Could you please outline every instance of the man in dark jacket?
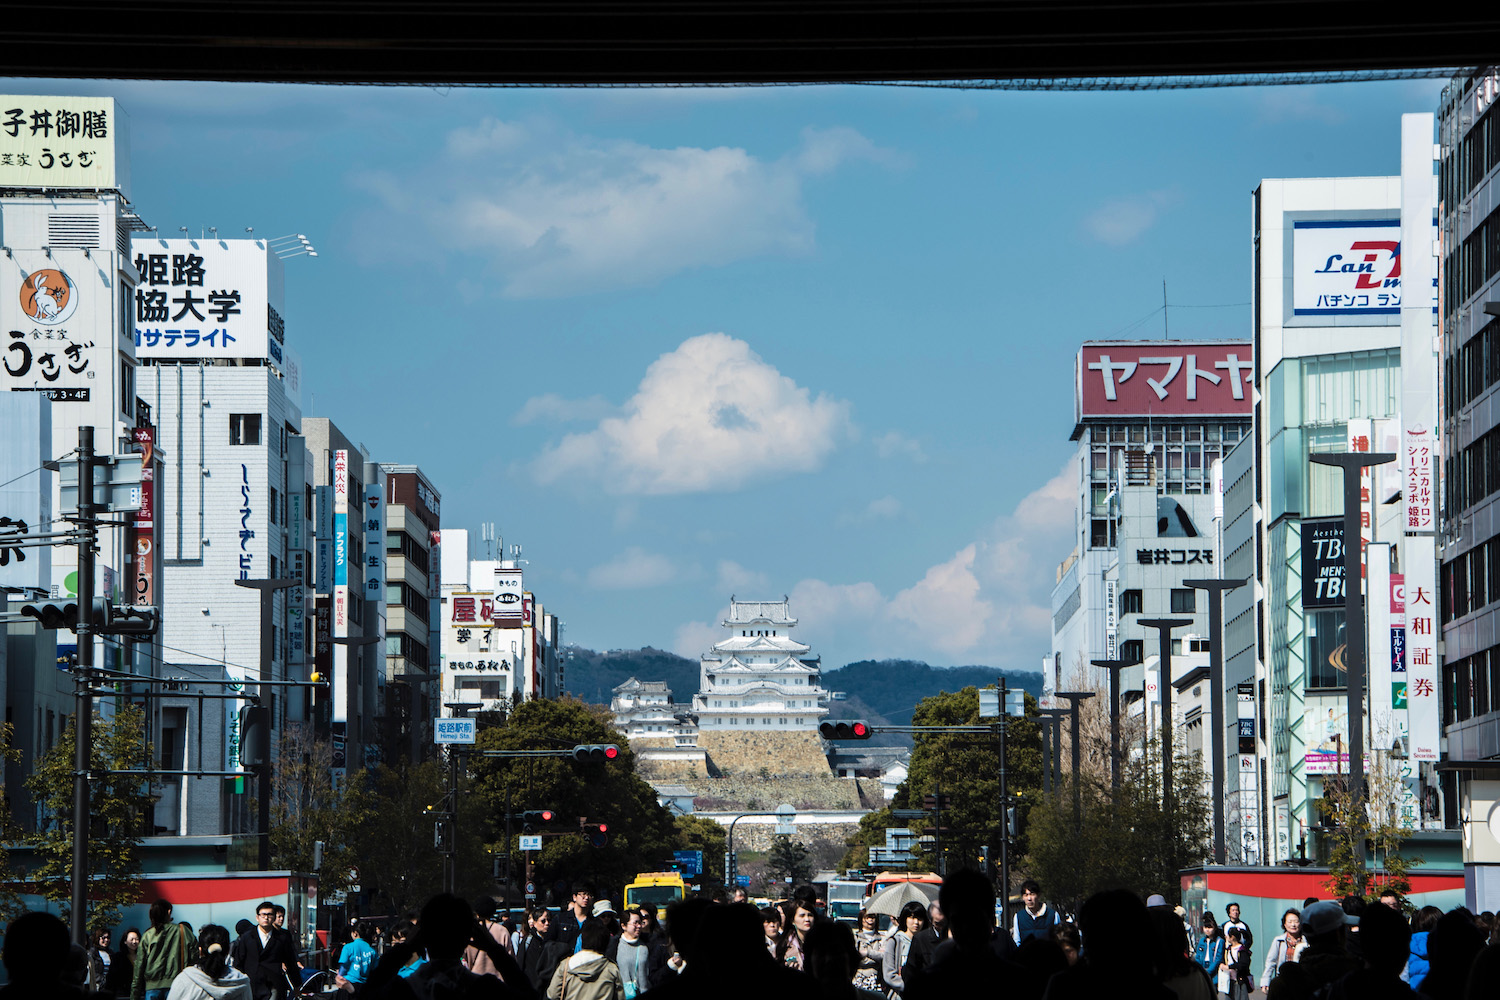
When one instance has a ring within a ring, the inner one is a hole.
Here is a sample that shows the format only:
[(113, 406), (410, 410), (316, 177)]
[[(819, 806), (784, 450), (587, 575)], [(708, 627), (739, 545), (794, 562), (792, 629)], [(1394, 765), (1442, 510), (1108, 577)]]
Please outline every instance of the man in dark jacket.
[(297, 956), (289, 934), (278, 932), (274, 926), (275, 903), (263, 900), (256, 909), (256, 926), (242, 934), (231, 947), (231, 956), (234, 967), (249, 976), (254, 1000), (278, 1000), (287, 995), (293, 976), (297, 975)]
[(925, 967), (903, 973), (906, 1000), (975, 996), (993, 992), (998, 984), (1005, 984), (1006, 996), (1012, 1000), (1036, 1000), (1041, 997), (1044, 985), (1027, 969), (996, 954), (991, 945), (994, 916), (994, 892), (987, 878), (971, 870), (965, 869), (946, 876), (941, 890), (940, 901), (951, 932), (951, 939), (935, 948), (933, 957)]
[(907, 976), (913, 973), (918, 973), (931, 963), (935, 951), (941, 943), (947, 939), (947, 924), (942, 906), (939, 901), (933, 901), (929, 906), (930, 925), (913, 936), (906, 961), (902, 966), (901, 973), (903, 982), (907, 982)]
[(572, 953), (583, 921), (589, 919), (595, 894), (592, 886), (587, 883), (574, 885), (571, 901), (552, 922), (548, 935), (548, 940), (561, 942), (565, 944), (568, 955)]

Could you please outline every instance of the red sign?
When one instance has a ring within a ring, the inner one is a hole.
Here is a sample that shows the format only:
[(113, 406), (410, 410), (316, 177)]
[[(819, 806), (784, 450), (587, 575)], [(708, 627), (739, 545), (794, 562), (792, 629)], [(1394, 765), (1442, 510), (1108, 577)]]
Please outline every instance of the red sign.
[(1219, 415), (1247, 416), (1252, 412), (1253, 347), (1247, 342), (1135, 342), (1123, 343), (1087, 343), (1080, 350), (1076, 364), (1078, 419), (1142, 416), (1196, 416)]
[(127, 529), (126, 548), (127, 572), (127, 602), (136, 605), (153, 605), (157, 602), (154, 587), (154, 570), (156, 560), (154, 522), (154, 427), (137, 427), (132, 429), (131, 436), (134, 449), (142, 454), (141, 506), (134, 514)]

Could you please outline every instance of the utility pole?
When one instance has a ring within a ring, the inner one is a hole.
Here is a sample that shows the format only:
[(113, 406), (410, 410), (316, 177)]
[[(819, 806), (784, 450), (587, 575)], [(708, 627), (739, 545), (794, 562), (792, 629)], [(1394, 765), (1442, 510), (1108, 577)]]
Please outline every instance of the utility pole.
[[(1069, 709), (1052, 708), (1039, 710), (1039, 714), (1046, 724), (1050, 738), (1050, 750), (1049, 759), (1044, 761), (1044, 768), (1050, 775), (1050, 790), (1060, 792), (1062, 779), (1061, 750), (1061, 722), (1063, 717), (1069, 714)], [(1044, 752), (1048, 749), (1044, 746)]]
[(1216, 579), (1184, 579), (1184, 586), (1206, 591), (1209, 603), (1210, 632), (1211, 750), (1212, 754), (1211, 771), (1213, 794), (1213, 848), (1215, 864), (1226, 864), (1226, 829), (1224, 800), (1226, 795), (1225, 762), (1225, 745), (1223, 635), (1222, 593), (1243, 586), (1247, 580)]
[(97, 531), (94, 521), (94, 428), (90, 425), (79, 426), (78, 451), (78, 511), (75, 522), (83, 533), (77, 544), (77, 616), (78, 663), (75, 678), (75, 754), (73, 782), (73, 839), (72, 852), (70, 929), (74, 943), (87, 944), (87, 888), (89, 883), (88, 844), (90, 837), (90, 801), (89, 776), (92, 741), (92, 692), (94, 657), (92, 625), (92, 607), (95, 585), (94, 559)]
[(1006, 753), (1006, 744), (1008, 717), (1006, 680), (1002, 673), (997, 679), (999, 717), (996, 724), (999, 744), (999, 757), (998, 778), (1002, 836), (1000, 847), (1000, 874), (1001, 930), (1009, 926), (1008, 908), (1010, 877), (1010, 845), (1012, 833), (1010, 818)]
[(1111, 791), (1118, 792), (1121, 786), (1120, 715), (1121, 710), (1120, 697), (1120, 671), (1131, 665), (1122, 659), (1095, 659), (1090, 661), (1093, 665), (1109, 671), (1111, 740)]
[[(259, 592), (260, 651), (258, 696), (267, 709), (275, 703), (268, 686), (273, 680), (273, 659), (275, 654), (273, 638), (273, 613), (275, 592), (295, 586), (302, 581), (293, 578), (255, 579), (234, 579), (235, 585)], [(259, 854), (258, 866), (261, 871), (269, 871), (271, 862), (270, 826), (272, 787), (272, 764), (269, 757), (258, 766), (257, 798)], [(275, 712), (269, 712), (268, 724), (274, 728)]]
[(1171, 633), (1173, 629), (1193, 625), (1193, 619), (1160, 618), (1156, 619), (1140, 619), (1138, 623), (1143, 627), (1157, 629), (1159, 641), (1159, 681), (1158, 686), (1161, 703), (1161, 715), (1160, 726), (1162, 746), (1163, 802), (1163, 812), (1170, 818), (1172, 810), (1172, 794), (1174, 735), (1172, 717), (1172, 666)]
[[(1363, 597), (1361, 523), (1362, 504), (1360, 488), (1361, 469), (1394, 462), (1397, 456), (1391, 453), (1352, 452), (1331, 454), (1312, 454), (1310, 463), (1342, 468), (1344, 484), (1343, 536), (1344, 556), (1346, 703), (1349, 733), (1350, 779), (1349, 815), (1363, 816), (1365, 795), (1364, 782), (1364, 711), (1366, 676), (1365, 634), (1366, 630)], [(1366, 845), (1364, 836), (1360, 833), (1355, 840), (1355, 856), (1360, 869), (1364, 869)]]

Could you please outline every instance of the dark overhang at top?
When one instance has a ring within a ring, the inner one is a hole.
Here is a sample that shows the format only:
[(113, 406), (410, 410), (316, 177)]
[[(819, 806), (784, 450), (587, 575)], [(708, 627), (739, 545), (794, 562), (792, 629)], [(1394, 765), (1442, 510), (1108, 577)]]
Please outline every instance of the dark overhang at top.
[(243, 0), (123, 4), (101, 0), (56, 0), (9, 10), (0, 74), (25, 77), (300, 82), (354, 84), (494, 85), (765, 84), (850, 82), (1053, 81), (1110, 78), (1233, 78), (1269, 74), (1431, 74), (1435, 68), (1485, 65), (1500, 59), (1500, 9), (1487, 4), (1393, 4), (1320, 0), (1163, 0), (1156, 2), (1049, 0), (555, 0), (548, 2), (465, 2), (461, 0)]

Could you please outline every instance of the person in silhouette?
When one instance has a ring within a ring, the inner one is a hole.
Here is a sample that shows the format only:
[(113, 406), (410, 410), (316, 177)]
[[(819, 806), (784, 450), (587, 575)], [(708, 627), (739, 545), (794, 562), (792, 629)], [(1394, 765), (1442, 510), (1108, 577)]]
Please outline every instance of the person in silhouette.
[(940, 998), (983, 995), (992, 992), (997, 984), (1005, 984), (1007, 1000), (1035, 1000), (1041, 996), (1043, 984), (1024, 966), (999, 956), (992, 947), (991, 939), (995, 928), (993, 888), (986, 877), (970, 869), (964, 869), (945, 877), (939, 896), (941, 911), (946, 917), (949, 938), (939, 943), (925, 966), (913, 969), (910, 961), (903, 973), (905, 1000), (934, 1000)]
[(84, 998), (82, 989), (64, 983), (64, 974), (68, 968), (72, 948), (67, 927), (54, 915), (43, 912), (26, 912), (7, 925), (0, 961), (4, 964), (9, 981), (5, 987), (0, 987), (0, 997), (4, 1000), (32, 1000), (36, 998)]

